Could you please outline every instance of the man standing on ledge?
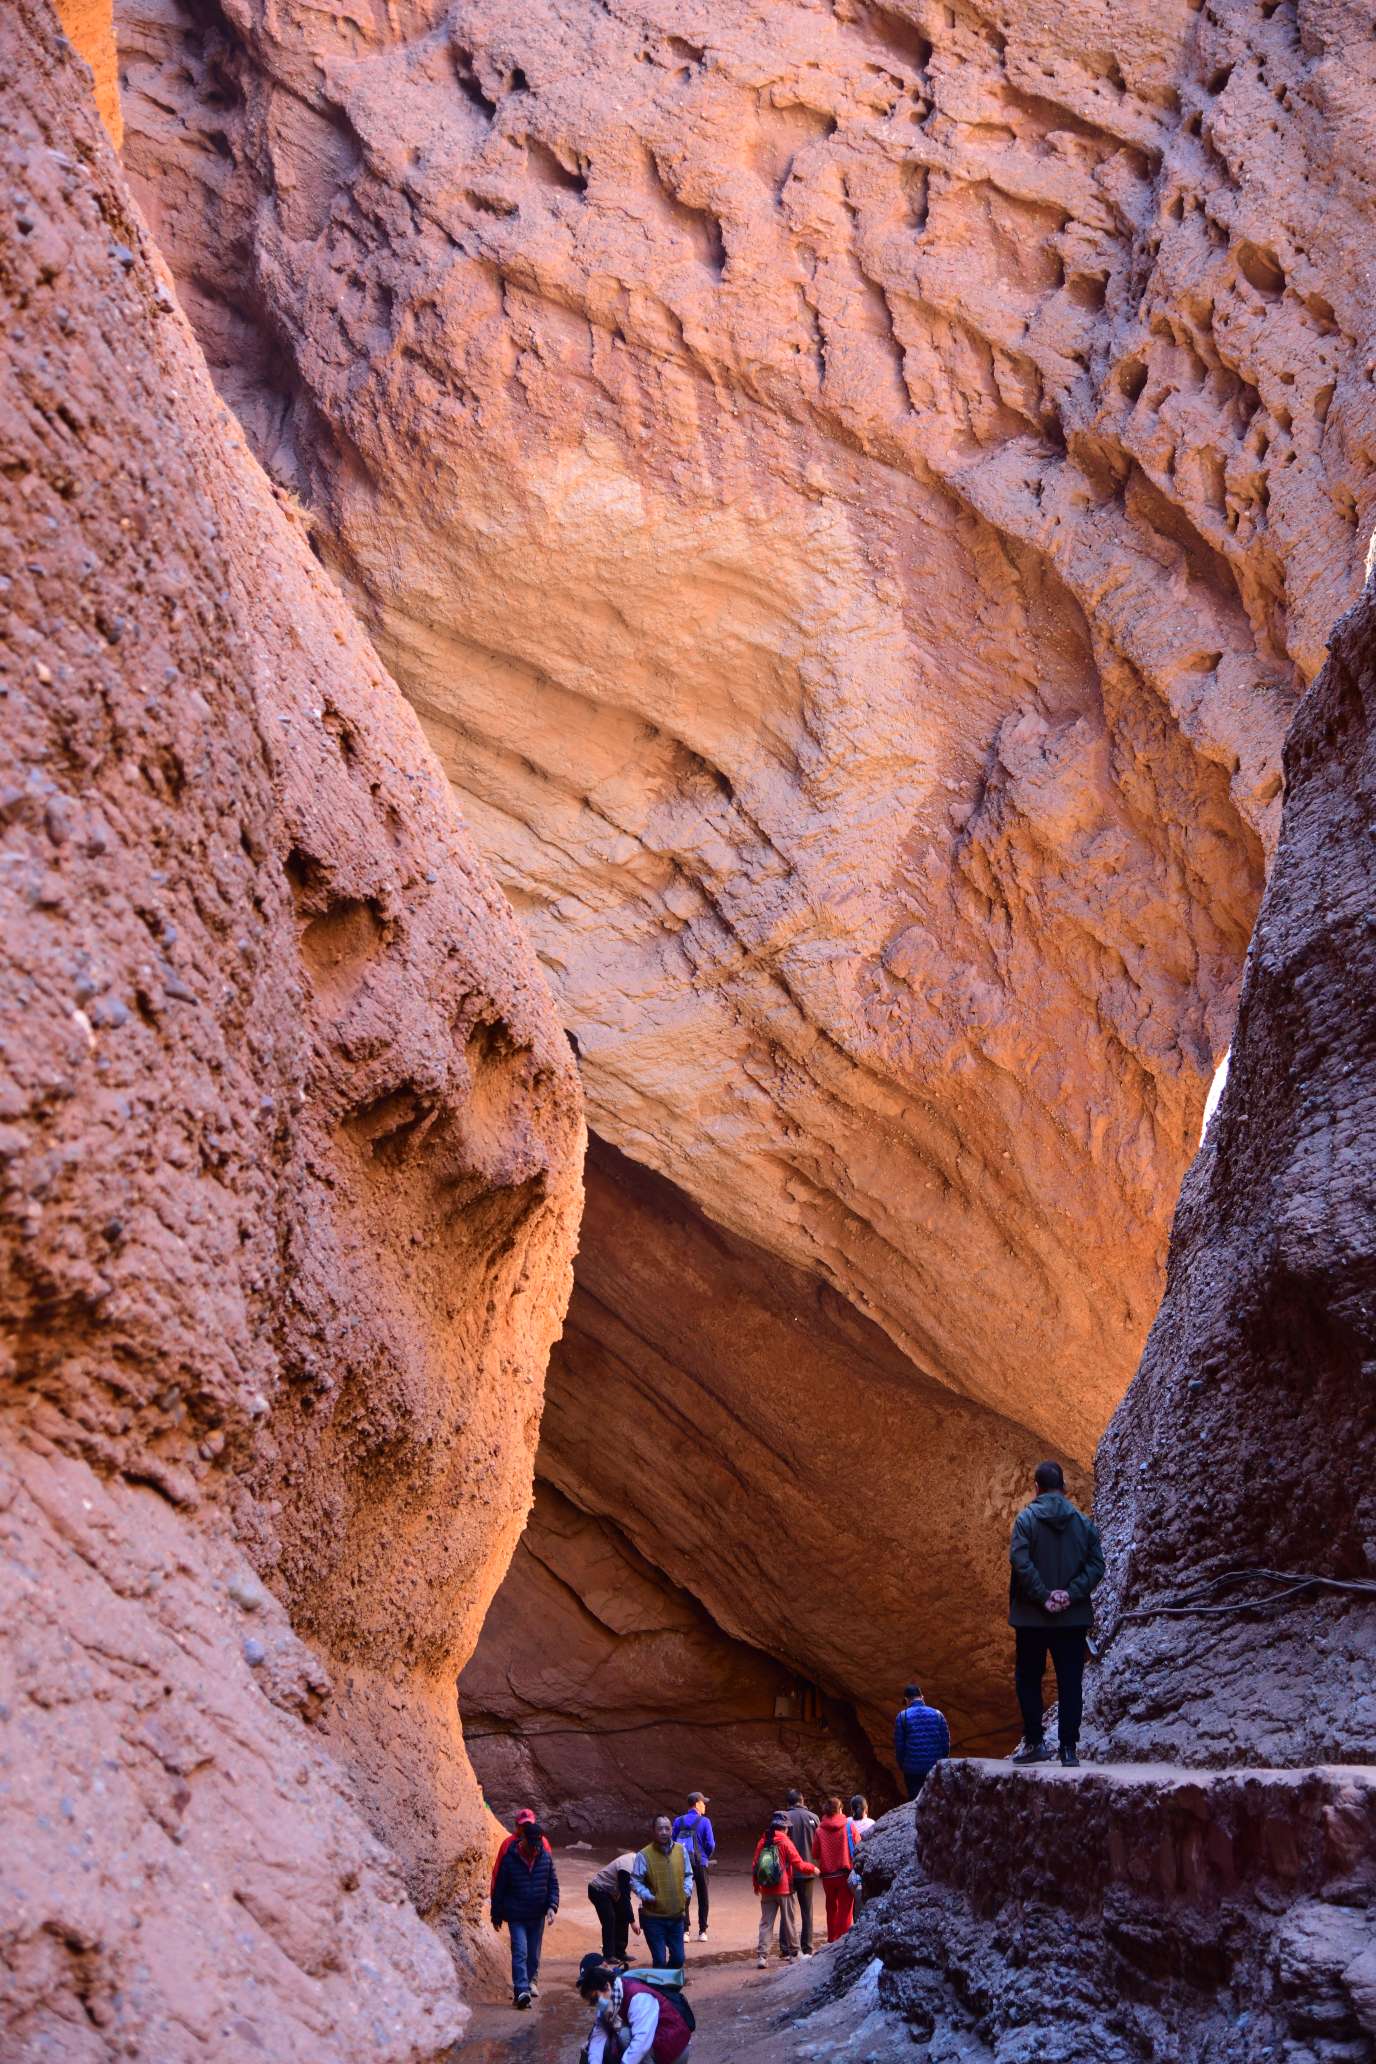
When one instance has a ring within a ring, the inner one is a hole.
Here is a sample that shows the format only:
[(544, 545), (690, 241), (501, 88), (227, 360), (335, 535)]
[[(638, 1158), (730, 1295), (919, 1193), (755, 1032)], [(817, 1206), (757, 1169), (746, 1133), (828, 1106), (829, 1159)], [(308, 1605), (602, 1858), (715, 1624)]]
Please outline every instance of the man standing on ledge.
[(1010, 1760), (1017, 1764), (1041, 1763), (1053, 1758), (1044, 1738), (1042, 1682), (1049, 1651), (1054, 1666), (1058, 1698), (1059, 1759), (1065, 1767), (1079, 1766), (1077, 1747), (1082, 1714), (1082, 1683), (1092, 1610), (1091, 1595), (1106, 1571), (1098, 1529), (1064, 1494), (1064, 1477), (1060, 1464), (1046, 1460), (1035, 1469), (1036, 1498), (1019, 1513), (1013, 1525), (1009, 1554), (1011, 1568), (1009, 1621), (1016, 1634), (1015, 1682), (1023, 1723), (1023, 1743)]

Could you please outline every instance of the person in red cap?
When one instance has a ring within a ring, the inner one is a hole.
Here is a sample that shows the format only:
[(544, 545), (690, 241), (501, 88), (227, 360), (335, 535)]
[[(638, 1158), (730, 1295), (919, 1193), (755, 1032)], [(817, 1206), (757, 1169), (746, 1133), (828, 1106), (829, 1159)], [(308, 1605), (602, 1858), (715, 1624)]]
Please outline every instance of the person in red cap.
[(490, 1892), (492, 1925), (499, 1930), (505, 1922), (510, 1935), (512, 1984), (515, 2005), (524, 2011), (539, 1994), (537, 1983), (544, 1927), (559, 1907), (559, 1887), (552, 1851), (533, 1809), (520, 1809), (515, 1816), (515, 1833), (504, 1839), (494, 1864)]

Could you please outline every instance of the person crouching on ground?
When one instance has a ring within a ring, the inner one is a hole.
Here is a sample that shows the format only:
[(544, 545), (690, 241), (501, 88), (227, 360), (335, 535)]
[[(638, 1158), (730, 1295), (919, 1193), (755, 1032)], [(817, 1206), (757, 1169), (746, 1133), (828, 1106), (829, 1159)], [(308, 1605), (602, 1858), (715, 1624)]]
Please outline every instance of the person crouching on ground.
[(825, 1905), (828, 1942), (835, 1941), (851, 1927), (854, 1916), (854, 1891), (850, 1882), (860, 1841), (852, 1820), (843, 1813), (841, 1800), (834, 1796), (823, 1801), (823, 1814), (818, 1826), (814, 1844), (814, 1855), (820, 1871)]
[(682, 1967), (685, 1961), (685, 1933), (688, 1910), (694, 1888), (693, 1868), (685, 1844), (674, 1840), (670, 1816), (661, 1814), (653, 1822), (653, 1841), (636, 1855), (630, 1888), (640, 1904), (640, 1921), (654, 1965), (669, 1968)]
[(691, 2012), (686, 2003), (667, 1995), (642, 1980), (619, 1974), (592, 1955), (583, 1958), (577, 1980), (580, 1995), (594, 2008), (593, 2030), (581, 2056), (589, 2064), (675, 2064), (688, 2053), (693, 2031)]
[(1098, 1528), (1065, 1496), (1062, 1466), (1047, 1460), (1035, 1469), (1036, 1498), (1016, 1516), (1010, 1543), (1010, 1624), (1015, 1630), (1015, 1684), (1023, 1725), (1023, 1743), (1010, 1760), (1020, 1765), (1050, 1761), (1053, 1753), (1045, 1743), (1042, 1683), (1049, 1650), (1054, 1667), (1058, 1698), (1059, 1755), (1062, 1766), (1079, 1766), (1077, 1747), (1082, 1716), (1084, 1665), (1093, 1610), (1091, 1595), (1106, 1572)]
[(490, 1892), (492, 1925), (499, 1930), (505, 1921), (509, 1931), (513, 1996), (516, 2007), (527, 2010), (538, 1995), (538, 1975), (543, 1934), (547, 1920), (557, 1912), (559, 1901), (558, 1879), (549, 1842), (544, 1837), (535, 1813), (527, 1807), (516, 1814), (515, 1834), (504, 1839), (493, 1868)]
[(592, 1876), (588, 1886), (588, 1896), (598, 1917), (602, 1936), (602, 1962), (613, 1965), (626, 1965), (630, 1932), (640, 1933), (639, 1925), (632, 1916), (631, 1881), (636, 1859), (634, 1851), (619, 1855)]
[(784, 1960), (794, 1960), (799, 1954), (798, 1909), (793, 1895), (795, 1879), (817, 1877), (817, 1867), (803, 1860), (788, 1833), (786, 1813), (775, 1812), (768, 1829), (758, 1838), (752, 1868), (752, 1884), (762, 1904), (757, 1943), (757, 1966), (763, 1969), (767, 1964), (771, 1940), (777, 1923), (780, 1954)]

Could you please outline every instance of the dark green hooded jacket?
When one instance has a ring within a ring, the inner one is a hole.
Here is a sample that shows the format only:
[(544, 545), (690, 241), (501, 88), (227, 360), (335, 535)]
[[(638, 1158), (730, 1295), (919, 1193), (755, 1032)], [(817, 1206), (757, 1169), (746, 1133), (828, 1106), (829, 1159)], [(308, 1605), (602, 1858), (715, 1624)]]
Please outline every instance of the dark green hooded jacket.
[[(1043, 1493), (1017, 1515), (1012, 1532), (1009, 1555), (1011, 1565), (1009, 1623), (1015, 1627), (1059, 1628), (1088, 1627), (1092, 1618), (1091, 1593), (1104, 1576), (1105, 1564), (1097, 1527), (1061, 1492)], [(1044, 1610), (1043, 1601), (1054, 1589), (1067, 1589), (1072, 1603), (1056, 1615)]]

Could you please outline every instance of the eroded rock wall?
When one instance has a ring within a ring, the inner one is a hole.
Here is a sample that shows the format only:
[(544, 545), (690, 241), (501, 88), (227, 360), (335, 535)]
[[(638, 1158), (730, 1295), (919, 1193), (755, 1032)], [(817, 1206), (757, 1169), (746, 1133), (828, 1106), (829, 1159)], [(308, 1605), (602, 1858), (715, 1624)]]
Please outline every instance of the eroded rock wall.
[(1101, 1619), (1110, 1640), (1092, 1704), (1101, 1743), (1114, 1754), (1213, 1762), (1376, 1761), (1376, 1594), (1314, 1589), (1261, 1612), (1238, 1612), (1236, 1601), (1282, 1588), (1253, 1581), (1225, 1585), (1200, 1600), (1218, 1612), (1119, 1620), (1176, 1601), (1231, 1571), (1257, 1568), (1376, 1585), (1376, 1261), (1371, 1204), (1376, 1154), (1376, 842), (1376, 598), (1370, 589), (1334, 632), (1330, 660), (1300, 711), (1286, 746), (1287, 801), (1281, 842), (1252, 947), (1226, 1089), (1183, 1191), (1173, 1234), (1168, 1288), (1139, 1372), (1100, 1452), (1099, 1498), (1111, 1568)]
[(924, 2046), (935, 2064), (1020, 2064), (1020, 2060), (1264, 2064), (1366, 2063), (1376, 2055), (1376, 1521), (1374, 1513), (1372, 1142), (1376, 1049), (1372, 959), (1376, 949), (1376, 591), (1370, 586), (1334, 630), (1329, 658), (1288, 736), (1282, 834), (1249, 957), (1226, 1089), (1180, 1196), (1163, 1303), (1140, 1367), (1099, 1451), (1096, 1503), (1110, 1562), (1096, 1617), (1100, 1659), (1088, 1676), (1087, 1768), (1024, 1771), (975, 1761), (946, 1763), (926, 1785), (915, 1816), (916, 1854), (896, 1827), (864, 1866), (875, 1895), (843, 1954), (836, 1987)]
[(1263, 2064), (1282, 2055), (1291, 2064), (1366, 2063), (1376, 2052), (1376, 1879), (1372, 1868), (1376, 1789), (1370, 1769), (1196, 1773), (1160, 1767), (1028, 1773), (972, 1762), (946, 1764), (925, 1789), (914, 1818), (909, 1810), (889, 1816), (861, 1856), (866, 1911), (840, 1953), (834, 1985), (853, 2012), (830, 2017), (841, 2029), (872, 1999), (880, 2008), (861, 2043), (813, 2049), (809, 2019), (793, 2031), (797, 2055), (898, 2056), (916, 2044), (932, 2064), (1152, 2064), (1166, 2058), (1177, 2064)]
[[(592, 10), (575, 0), (390, 0), (338, 15), (260, 0), (119, 0), (131, 164), (219, 380), (270, 469), (299, 493), (435, 743), (575, 1030), (596, 1129), (739, 1239), (827, 1286), (889, 1337), (901, 1359), (859, 1421), (886, 1436), (864, 1523), (877, 1539), (951, 1551), (917, 1597), (895, 1595), (885, 1555), (858, 1569), (850, 1472), (798, 1464), (817, 1515), (804, 1584), (753, 1601), (746, 1543), (689, 1514), (684, 1535), (633, 1509), (630, 1539), (739, 1637), (765, 1642), (815, 1679), (875, 1700), (880, 1680), (937, 1657), (944, 1702), (992, 1719), (999, 1626), (990, 1549), (965, 1558), (971, 1477), (1001, 1530), (1005, 1454), (1035, 1443), (1087, 1465), (1156, 1309), (1167, 1217), (1227, 1035), (1279, 804), (1281, 736), (1337, 613), (1355, 595), (1372, 504), (1370, 219), (1376, 53), (1359, 0), (1241, 0), (1227, 8), (1039, 0), (676, 0)], [(618, 1510), (580, 1428), (610, 1394), (638, 1447), (674, 1445), (656, 1362), (673, 1291), (655, 1293), (651, 1347), (570, 1342), (545, 1439), (544, 1475), (593, 1513)], [(591, 1234), (583, 1268), (604, 1331), (645, 1299), (636, 1264)], [(703, 1379), (733, 1443), (758, 1409), (733, 1338)], [(743, 1512), (795, 1464), (772, 1424), (728, 1499)], [(831, 1437), (859, 1387), (850, 1362), (838, 1389), (802, 1406), (811, 1437)], [(743, 1309), (730, 1260), (696, 1278), (697, 1306)], [(963, 1462), (942, 1444), (963, 1399), (984, 1415)], [(877, 1632), (860, 1680), (847, 1616)]]
[(1325, 9), (1322, 32), (1290, 8), (1056, 9), (738, 3), (595, 13), (555, 1), (366, 9), (336, 23), (243, 0), (189, 29), (174, 0), (121, 0), (132, 168), (166, 236), (210, 356), (269, 462), (299, 486), (437, 742), (577, 1028), (595, 1125), (738, 1231), (835, 1283), (938, 1381), (1021, 1418), (1085, 1460), (1134, 1363), (1155, 1300), (1162, 1225), (1228, 1025), (1278, 788), (1286, 714), (1357, 574), (1356, 488), (1372, 407), (1352, 213), (1370, 163), (1369, 40), (1360, 7)]
[(463, 2025), (450, 1957), (415, 1908), (453, 1929), (485, 1837), (458, 1735), (452, 1684), (518, 1534), (528, 1494), (545, 1358), (564, 1306), (579, 1197), (580, 1103), (568, 1051), (529, 953), (466, 837), (418, 727), (215, 395), (97, 123), (87, 83), (44, 0), (18, 0), (0, 14), (5, 209), (0, 210), (3, 688), (0, 740), (0, 1311), (0, 1521), (8, 1601), (0, 1636), (0, 2050), (18, 2060), (129, 2055), (420, 2060), (438, 2055)]

